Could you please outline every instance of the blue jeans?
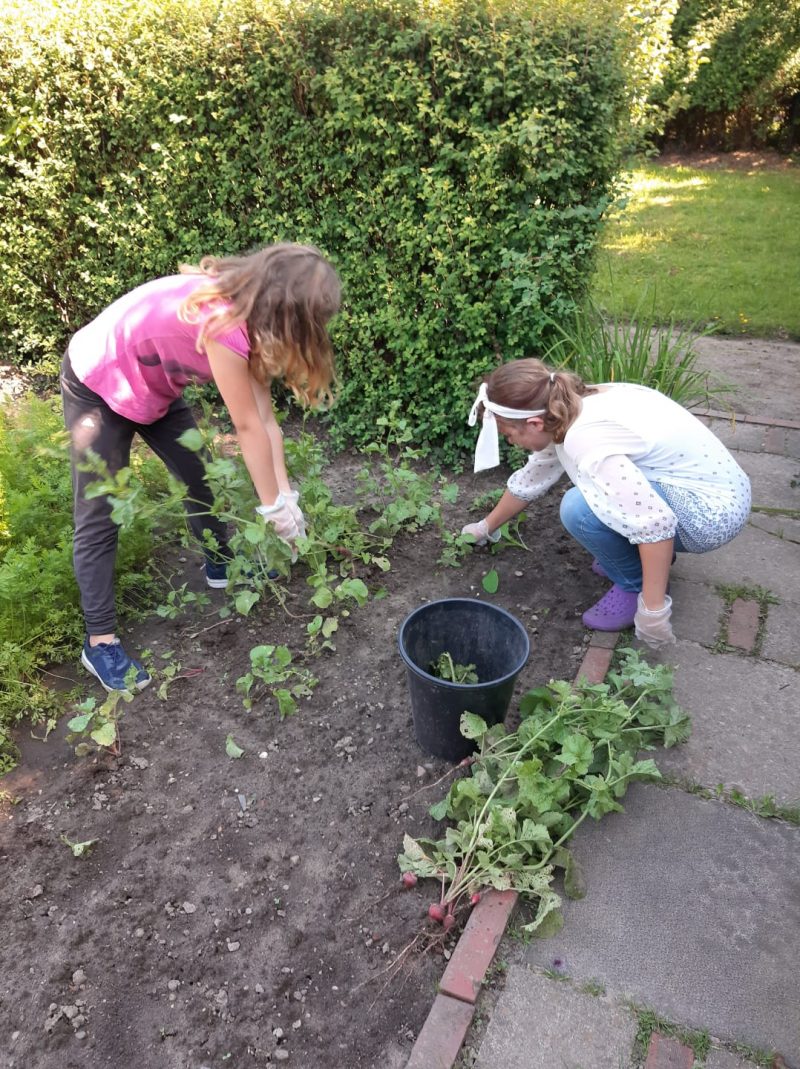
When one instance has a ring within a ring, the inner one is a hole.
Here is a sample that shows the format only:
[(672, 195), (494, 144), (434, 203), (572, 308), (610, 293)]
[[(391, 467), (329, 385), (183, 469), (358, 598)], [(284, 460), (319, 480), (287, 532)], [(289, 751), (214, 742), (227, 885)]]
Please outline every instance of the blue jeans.
[[(592, 511), (578, 488), (573, 486), (565, 493), (560, 506), (560, 518), (566, 530), (598, 560), (613, 583), (627, 592), (640, 592), (642, 588), (642, 569), (638, 546), (603, 523)], [(683, 552), (684, 548), (677, 533), (674, 542), (674, 552)], [(658, 483), (652, 482), (651, 487), (663, 498), (663, 494)]]

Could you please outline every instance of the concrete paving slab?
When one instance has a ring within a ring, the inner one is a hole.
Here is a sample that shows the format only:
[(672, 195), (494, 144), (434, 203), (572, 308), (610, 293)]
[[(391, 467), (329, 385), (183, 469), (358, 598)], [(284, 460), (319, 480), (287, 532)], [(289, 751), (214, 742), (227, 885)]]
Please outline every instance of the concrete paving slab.
[(663, 774), (712, 788), (719, 784), (740, 789), (750, 799), (772, 794), (780, 804), (793, 805), (800, 799), (800, 676), (795, 670), (734, 653), (713, 655), (694, 644), (680, 641), (666, 652), (651, 653), (647, 659), (668, 662), (674, 666), (674, 695), (692, 717), (692, 734), (685, 744), (658, 752), (656, 761)]
[[(525, 950), (526, 965), (548, 967), (558, 958), (576, 985), (593, 979), (603, 983), (610, 998), (626, 997), (687, 1028), (706, 1029), (726, 1044), (741, 1043), (764, 1049), (800, 1051), (800, 999), (796, 967), (800, 952), (800, 828), (763, 819), (732, 806), (652, 785), (634, 785), (625, 798), (626, 811), (580, 827), (572, 847), (587, 877), (587, 895), (582, 901), (564, 901), (565, 927), (553, 938), (532, 942)], [(531, 1020), (528, 1035), (536, 1035)]]
[(800, 553), (800, 516), (787, 515), (778, 513), (773, 514), (756, 510), (750, 514), (749, 524), (753, 529), (764, 532), (766, 536), (789, 542), (797, 547), (798, 556)]
[(675, 577), (670, 584), (670, 593), (673, 600), (673, 624), (676, 636), (682, 640), (691, 641), (707, 646), (713, 646), (717, 640), (720, 630), (720, 623), (725, 606), (724, 599), (706, 584)]
[[(765, 632), (761, 653), (761, 658), (779, 662), (784, 665), (800, 669), (800, 602), (785, 602), (769, 606)], [(794, 689), (796, 700), (800, 698), (800, 679)], [(800, 706), (800, 699), (796, 703)]]
[(522, 966), (512, 966), (508, 973), (505, 987), (495, 1007), (475, 1065), (475, 1069), (622, 1069), (629, 1069), (637, 1024), (633, 1013), (602, 996), (595, 996), (580, 992), (567, 983), (549, 978)]
[(673, 576), (696, 582), (705, 582), (711, 585), (761, 587), (788, 601), (800, 602), (800, 547), (785, 540), (776, 538), (748, 525), (733, 541), (715, 551), (704, 554), (680, 554), (672, 570)]
[(698, 366), (709, 371), (713, 379), (734, 385), (735, 389), (728, 401), (735, 410), (759, 418), (774, 418), (797, 421), (797, 399), (800, 395), (800, 345), (790, 342), (768, 341), (763, 339), (720, 336), (694, 339), (694, 349), (698, 357)]
[(796, 459), (800, 459), (800, 430), (788, 429), (786, 435), (784, 448), (787, 455)]
[(800, 464), (794, 458), (777, 456), (764, 453), (751, 453), (733, 450), (734, 458), (751, 479), (753, 505), (776, 508), (800, 510)]
[(729, 1051), (721, 1050), (712, 1050), (706, 1059), (704, 1069), (758, 1069), (755, 1063)]
[(764, 442), (766, 427), (761, 424), (749, 423), (741, 421), (714, 419), (710, 421), (710, 428), (713, 432), (726, 446), (731, 451), (757, 452), (761, 450)]

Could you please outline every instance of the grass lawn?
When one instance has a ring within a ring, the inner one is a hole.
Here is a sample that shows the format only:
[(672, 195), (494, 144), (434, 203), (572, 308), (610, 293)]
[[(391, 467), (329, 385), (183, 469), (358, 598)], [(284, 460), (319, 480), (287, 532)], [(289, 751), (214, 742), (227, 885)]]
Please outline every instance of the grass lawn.
[(610, 312), (628, 317), (641, 302), (655, 311), (658, 319), (716, 325), (722, 332), (800, 338), (800, 167), (751, 171), (740, 169), (697, 169), (680, 165), (660, 166), (648, 164), (627, 174), (629, 193), (628, 205), (614, 212), (607, 224), (593, 287), (595, 301)]

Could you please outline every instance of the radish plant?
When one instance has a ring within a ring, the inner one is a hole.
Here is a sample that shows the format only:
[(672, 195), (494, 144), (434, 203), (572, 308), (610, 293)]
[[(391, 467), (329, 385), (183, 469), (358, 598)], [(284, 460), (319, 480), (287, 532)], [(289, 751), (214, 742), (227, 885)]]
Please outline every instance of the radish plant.
[[(255, 701), (266, 691), (270, 693), (277, 703), (281, 720), (297, 711), (297, 698), (310, 696), (318, 681), (307, 669), (292, 665), (292, 655), (287, 646), (261, 645), (250, 650), (251, 670), (236, 680), (236, 690), (243, 695), (243, 703), (246, 709), (252, 709)], [(262, 687), (261, 693), (257, 690), (259, 683)]]
[(475, 664), (464, 665), (455, 663), (450, 652), (444, 651), (436, 660), (430, 664), (429, 669), (431, 674), (443, 680), (460, 684), (475, 684), (479, 682)]
[(118, 708), (120, 702), (130, 703), (134, 699), (135, 688), (136, 666), (131, 666), (128, 673), (129, 690), (110, 691), (102, 703), (98, 703), (96, 697), (90, 697), (77, 705), (77, 714), (67, 722), (68, 732), (66, 739), (71, 744), (76, 742), (75, 752), (78, 757), (84, 756), (92, 751), (92, 744), (98, 749), (107, 749), (118, 757), (121, 753), (121, 742), (119, 732), (119, 723), (123, 709)]
[(689, 734), (689, 719), (672, 698), (672, 672), (666, 665), (649, 666), (634, 650), (624, 650), (619, 665), (602, 684), (555, 682), (528, 692), (522, 699), (520, 728), (508, 734), (502, 724), (489, 728), (480, 717), (465, 712), (460, 731), (480, 749), (468, 775), (452, 784), (446, 797), (429, 809), (434, 818), (452, 821), (442, 840), (416, 840), (407, 834), (398, 862), (402, 871), (438, 880), (441, 894), (428, 913), (444, 924), (486, 887), (519, 892), (522, 896), (538, 899), (537, 913), (526, 930), (538, 929), (551, 913), (550, 924), (558, 923), (560, 899), (551, 886), (555, 867), (565, 869), (565, 891), (574, 890), (578, 874), (567, 844), (585, 818), (598, 819), (606, 813), (623, 810), (620, 802), (630, 782), (661, 778), (653, 759), (637, 760), (638, 752), (683, 741)]

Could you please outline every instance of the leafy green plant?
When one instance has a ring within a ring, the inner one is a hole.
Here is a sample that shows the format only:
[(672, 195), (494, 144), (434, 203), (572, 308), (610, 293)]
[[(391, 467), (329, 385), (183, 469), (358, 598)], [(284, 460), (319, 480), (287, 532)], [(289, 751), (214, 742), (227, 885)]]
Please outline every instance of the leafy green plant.
[(452, 655), (445, 650), (429, 667), (430, 673), (443, 680), (460, 684), (475, 684), (479, 682), (475, 664), (462, 665), (453, 661)]
[(85, 857), (99, 840), (97, 839), (92, 839), (81, 841), (72, 841), (66, 835), (62, 835), (59, 840), (69, 848), (73, 856), (77, 858)]
[(77, 714), (68, 721), (67, 742), (72, 743), (79, 740), (75, 746), (76, 756), (84, 756), (91, 751), (93, 742), (98, 749), (108, 749), (117, 756), (121, 754), (121, 743), (119, 726), (122, 710), (119, 706), (120, 701), (127, 703), (131, 702), (134, 696), (136, 669), (134, 665), (129, 669), (130, 683), (130, 690), (110, 692), (100, 704), (93, 695), (77, 705)]
[(371, 533), (391, 538), (401, 531), (416, 531), (432, 523), (442, 529), (442, 504), (454, 504), (458, 495), (458, 485), (449, 482), (428, 464), (420, 470), (419, 462), (424, 456), (424, 451), (411, 445), (414, 435), (410, 421), (399, 414), (399, 402), (392, 402), (388, 413), (378, 418), (376, 424), (380, 437), (365, 447), (363, 453), (373, 461), (357, 473), (357, 492), (361, 507), (378, 514), (368, 527)]
[[(72, 655), (82, 640), (82, 622), (77, 589), (72, 568), (72, 494), (66, 437), (58, 399), (43, 400), (30, 396), (18, 402), (6, 404), (0, 412), (0, 772), (9, 770), (16, 758), (10, 729), (25, 716), (35, 724), (52, 722), (71, 696), (46, 686), (48, 665)], [(154, 517), (143, 515), (133, 520), (121, 534), (118, 557), (117, 601), (120, 612), (139, 611), (144, 605), (152, 585)], [(163, 465), (136, 452), (132, 461), (133, 477), (156, 494), (164, 489)]]
[(584, 819), (622, 810), (620, 801), (632, 780), (660, 778), (653, 759), (637, 760), (638, 752), (681, 742), (689, 732), (688, 718), (672, 698), (672, 675), (668, 666), (649, 666), (632, 649), (620, 653), (619, 665), (603, 684), (555, 682), (528, 692), (521, 701), (521, 726), (509, 734), (501, 724), (489, 728), (481, 718), (465, 712), (460, 730), (480, 748), (468, 775), (454, 782), (445, 798), (430, 808), (433, 818), (452, 821), (442, 840), (404, 838), (404, 851), (398, 859), (401, 870), (440, 881), (440, 896), (429, 912), (432, 918), (452, 924), (457, 911), (484, 888), (511, 889), (538, 900), (537, 912), (525, 929), (536, 930), (557, 910), (561, 900), (551, 886), (554, 867), (565, 869), (565, 887), (580, 892), (580, 878), (566, 844)]
[(292, 664), (292, 653), (286, 646), (260, 645), (250, 650), (251, 670), (236, 680), (236, 690), (243, 695), (243, 704), (246, 709), (251, 710), (260, 696), (253, 690), (259, 686), (271, 694), (277, 703), (281, 720), (296, 712), (298, 698), (310, 696), (318, 681), (307, 669)]
[[(687, 408), (702, 404), (708, 406), (712, 398), (719, 399), (729, 392), (729, 388), (711, 381), (709, 374), (698, 367), (694, 341), (699, 333), (690, 327), (679, 327), (673, 320), (660, 326), (652, 304), (648, 307), (641, 301), (629, 321), (619, 317), (606, 317), (590, 300), (564, 324), (553, 323), (555, 340), (545, 352), (544, 360), (551, 365), (573, 371), (589, 384), (620, 382), (641, 384), (658, 390)], [(699, 332), (700, 337), (710, 332), (706, 329)]]
[(657, 103), (667, 94), (682, 94), (683, 106), (667, 125), (666, 137), (685, 146), (749, 149), (767, 144), (791, 150), (795, 133), (787, 104), (800, 89), (800, 4), (795, 0), (738, 0), (733, 4), (721, 4), (713, 0), (681, 0), (671, 29), (674, 45), (662, 88), (652, 94)]

